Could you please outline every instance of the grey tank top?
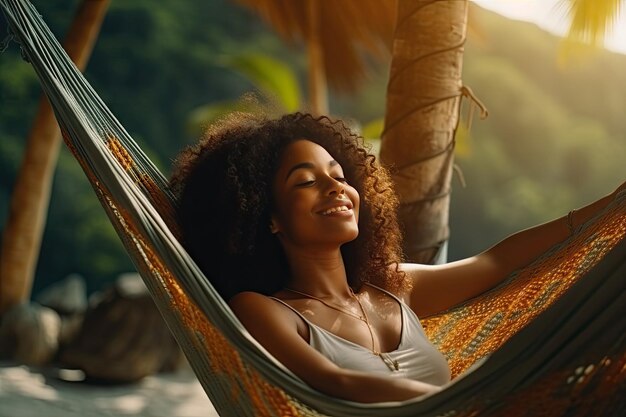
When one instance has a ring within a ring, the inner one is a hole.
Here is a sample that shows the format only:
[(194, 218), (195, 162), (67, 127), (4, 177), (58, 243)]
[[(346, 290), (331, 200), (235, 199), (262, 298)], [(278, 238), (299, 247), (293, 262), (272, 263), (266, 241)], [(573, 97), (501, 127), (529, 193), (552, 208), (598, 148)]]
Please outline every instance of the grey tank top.
[(450, 381), (450, 372), (446, 359), (428, 340), (416, 315), (404, 302), (394, 295), (372, 284), (367, 284), (385, 293), (397, 301), (401, 308), (402, 329), (399, 346), (394, 350), (377, 356), (371, 350), (340, 337), (312, 323), (298, 311), (280, 299), (271, 297), (289, 308), (301, 317), (308, 326), (310, 336), (309, 345), (340, 367), (358, 371), (379, 373), (391, 376), (411, 379), (439, 386)]

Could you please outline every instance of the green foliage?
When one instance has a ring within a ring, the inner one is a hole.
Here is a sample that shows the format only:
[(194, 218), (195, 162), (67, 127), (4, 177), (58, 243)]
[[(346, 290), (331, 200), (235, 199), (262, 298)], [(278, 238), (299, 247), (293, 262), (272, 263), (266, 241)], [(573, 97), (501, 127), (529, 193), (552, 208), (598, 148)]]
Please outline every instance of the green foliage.
[(208, 126), (232, 112), (236, 112), (255, 113), (262, 110), (259, 103), (255, 101), (239, 100), (227, 100), (223, 101), (215, 102), (198, 107), (192, 111), (188, 117), (187, 124), (187, 131), (193, 135), (199, 137)]
[(245, 52), (224, 56), (220, 61), (224, 67), (243, 76), (244, 80), (255, 90), (252, 95), (245, 95), (237, 100), (230, 100), (218, 101), (203, 105), (191, 111), (187, 121), (187, 131), (194, 136), (199, 136), (207, 126), (228, 114), (235, 111), (246, 112), (260, 112), (281, 114), (295, 112), (303, 107), (302, 96), (296, 73), (292, 67), (287, 63), (267, 55), (256, 52)]
[(380, 139), (384, 128), (384, 118), (379, 118), (366, 123), (363, 127), (361, 131), (361, 135), (366, 139), (370, 140), (375, 139)]
[[(586, 61), (578, 61), (565, 68), (558, 64), (559, 41), (530, 24), (512, 22), (479, 9), (473, 16), (484, 35), (482, 45), (470, 40), (465, 53), (464, 80), (491, 111), (487, 121), (475, 120), (468, 135), (460, 135), (457, 161), (466, 176), (467, 188), (461, 188), (455, 179), (452, 200), (450, 257), (454, 259), (476, 253), (510, 232), (564, 214), (567, 210), (612, 190), (624, 175), (626, 120), (626, 56), (600, 52)], [(156, 7), (153, 0), (113, 1), (85, 75), (122, 123), (166, 173), (177, 151), (194, 140), (199, 130), (189, 130), (188, 125), (208, 103), (216, 113), (252, 89), (254, 84), (223, 64), (225, 56), (269, 55), (295, 69), (296, 80), (304, 80), (304, 54), (288, 49), (253, 16), (227, 0), (213, 0), (194, 2), (163, 0)], [(65, 150), (60, 157), (34, 290), (75, 271), (84, 275), (93, 290), (132, 266), (79, 167)], [(40, 91), (32, 68), (20, 60), (18, 48), (12, 47), (0, 57), (0, 225), (6, 221), (9, 197), (26, 137), (38, 103)], [(362, 122), (379, 120), (384, 115), (387, 68), (382, 65), (353, 97), (331, 94), (332, 114)], [(62, 37), (78, 1), (38, 2), (34, 2), (55, 33)], [(267, 69), (256, 74), (268, 89), (278, 82), (267, 75), (276, 67), (256, 57), (238, 63), (249, 76), (255, 59)], [(362, 133), (375, 146), (382, 126), (365, 124)], [(296, 102), (295, 87), (282, 86), (287, 104)]]
[(559, 41), (530, 24), (507, 21), (490, 12), (478, 10), (473, 14), (484, 35), (482, 44), (468, 43), (464, 63), (464, 80), (488, 107), (490, 114), (486, 121), (474, 121), (468, 145), (471, 149), (470, 154), (457, 154), (457, 163), (462, 167), (467, 184), (465, 190), (455, 182), (451, 210), (451, 226), (450, 259), (457, 259), (485, 249), (509, 233), (564, 215), (571, 209), (588, 203), (613, 190), (624, 178), (624, 158), (626, 154), (626, 127), (622, 112), (626, 105), (626, 56), (602, 51), (564, 67), (558, 65)]
[[(175, 154), (195, 137), (186, 134), (185, 121), (191, 110), (203, 103), (237, 97), (246, 91), (240, 77), (222, 67), (218, 58), (233, 50), (242, 50), (253, 39), (266, 50), (281, 44), (269, 36), (255, 17), (224, 0), (189, 3), (171, 0), (159, 2), (158, 8), (153, 1), (135, 0), (131, 2), (113, 0), (86, 72), (87, 78), (120, 120), (153, 160), (166, 173)], [(64, 153), (59, 161), (34, 289), (35, 293), (44, 286), (72, 272), (79, 272), (88, 279), (90, 289), (98, 288), (117, 274), (133, 268), (93, 192), (73, 159)], [(0, 58), (0, 229), (5, 226), (10, 196), (25, 140), (39, 101), (40, 89), (32, 67), (21, 60), (18, 45), (12, 45)], [(78, 0), (51, 2), (32, 0), (57, 37), (62, 38), (76, 9)], [(5, 32), (4, 19), (0, 17), (1, 37)]]
[[(573, 114), (603, 121), (609, 133), (623, 136), (626, 131), (626, 120), (623, 116), (626, 85), (625, 57), (621, 54), (611, 53), (600, 49), (589, 55), (563, 63), (558, 58), (562, 40), (543, 31), (531, 24), (503, 19), (493, 13), (476, 8), (476, 12), (472, 16), (485, 34), (483, 45), (470, 42), (466, 49), (465, 62), (479, 61), (486, 56), (494, 56), (507, 61), (536, 86)], [(478, 91), (477, 86), (473, 88), (482, 98), (482, 91)]]
[(71, 272), (76, 272), (87, 278), (88, 290), (94, 290), (100, 288), (119, 274), (133, 269), (132, 263), (120, 243), (119, 238), (110, 223), (79, 165), (67, 149), (63, 148), (60, 155), (58, 168), (56, 172), (45, 235), (41, 250), (41, 257), (37, 267), (37, 278), (34, 284), (34, 293), (50, 282), (61, 278)]
[(289, 66), (282, 62), (267, 55), (256, 53), (247, 53), (234, 55), (225, 56), (223, 60), (224, 65), (242, 74), (248, 79), (271, 101), (279, 105), (284, 112), (293, 112), (302, 107), (301, 93), (297, 78), (294, 72)]

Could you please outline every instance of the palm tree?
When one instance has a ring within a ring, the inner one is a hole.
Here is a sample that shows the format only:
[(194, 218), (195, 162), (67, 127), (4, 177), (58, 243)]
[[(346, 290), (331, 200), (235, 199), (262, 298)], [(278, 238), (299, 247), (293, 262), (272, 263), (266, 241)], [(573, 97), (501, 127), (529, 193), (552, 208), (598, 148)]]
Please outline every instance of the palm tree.
[(395, 0), (342, 0), (338, 1), (322, 0), (235, 0), (260, 14), (287, 41), (303, 40), (308, 53), (308, 73), (309, 111), (315, 114), (328, 114), (328, 84), (337, 91), (352, 91), (366, 72), (362, 51), (368, 52), (375, 58), (385, 57), (392, 38), (396, 7)]
[[(380, 154), (382, 162), (390, 167), (400, 201), (399, 217), (405, 234), (404, 247), (406, 257), (413, 262), (434, 263), (445, 260), (445, 249), (449, 234), (448, 219), (455, 133), (459, 118), (460, 101), (463, 96), (468, 97), (486, 114), (484, 107), (461, 82), (463, 51), (467, 30), (469, 1), (465, 0), (399, 0), (391, 70), (387, 93), (387, 105)], [(570, 38), (596, 42), (601, 40), (626, 0), (562, 0), (572, 21)]]
[[(27, 140), (26, 149), (14, 188), (10, 206), (10, 212), (2, 238), (2, 246), (0, 256), (0, 314), (17, 304), (27, 301), (30, 296), (35, 269), (44, 228), (53, 176), (61, 140), (60, 132), (52, 110), (46, 98), (42, 96), (36, 117)], [(80, 70), (85, 67), (97, 37), (110, 0), (83, 0), (79, 7), (66, 37), (64, 48)]]
[(399, 0), (397, 25), (394, 37), (394, 50), (387, 92), (387, 102), (380, 154), (382, 163), (390, 167), (400, 201), (399, 218), (403, 228), (405, 257), (414, 262), (431, 263), (448, 238), (448, 212), (453, 161), (454, 138), (463, 88), (461, 78), (463, 52), (467, 31), (468, 1)]

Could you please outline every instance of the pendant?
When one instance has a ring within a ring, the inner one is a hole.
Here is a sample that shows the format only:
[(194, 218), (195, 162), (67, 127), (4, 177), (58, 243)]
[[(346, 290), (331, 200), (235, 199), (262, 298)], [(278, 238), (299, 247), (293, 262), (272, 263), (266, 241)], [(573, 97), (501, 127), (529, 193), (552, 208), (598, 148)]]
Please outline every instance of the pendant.
[(397, 360), (392, 359), (390, 355), (386, 353), (376, 353), (390, 370), (393, 371), (398, 371), (399, 369), (399, 364)]

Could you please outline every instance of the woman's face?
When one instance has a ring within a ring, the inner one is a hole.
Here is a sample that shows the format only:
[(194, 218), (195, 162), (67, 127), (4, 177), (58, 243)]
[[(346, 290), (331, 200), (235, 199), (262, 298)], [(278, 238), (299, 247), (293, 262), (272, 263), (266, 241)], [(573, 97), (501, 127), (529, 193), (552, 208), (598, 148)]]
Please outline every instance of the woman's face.
[(275, 210), (272, 216), (272, 232), (277, 234), (283, 245), (323, 247), (335, 247), (355, 239), (358, 235), (359, 193), (345, 181), (343, 169), (323, 147), (306, 139), (301, 139), (289, 144), (284, 151), (273, 185)]

